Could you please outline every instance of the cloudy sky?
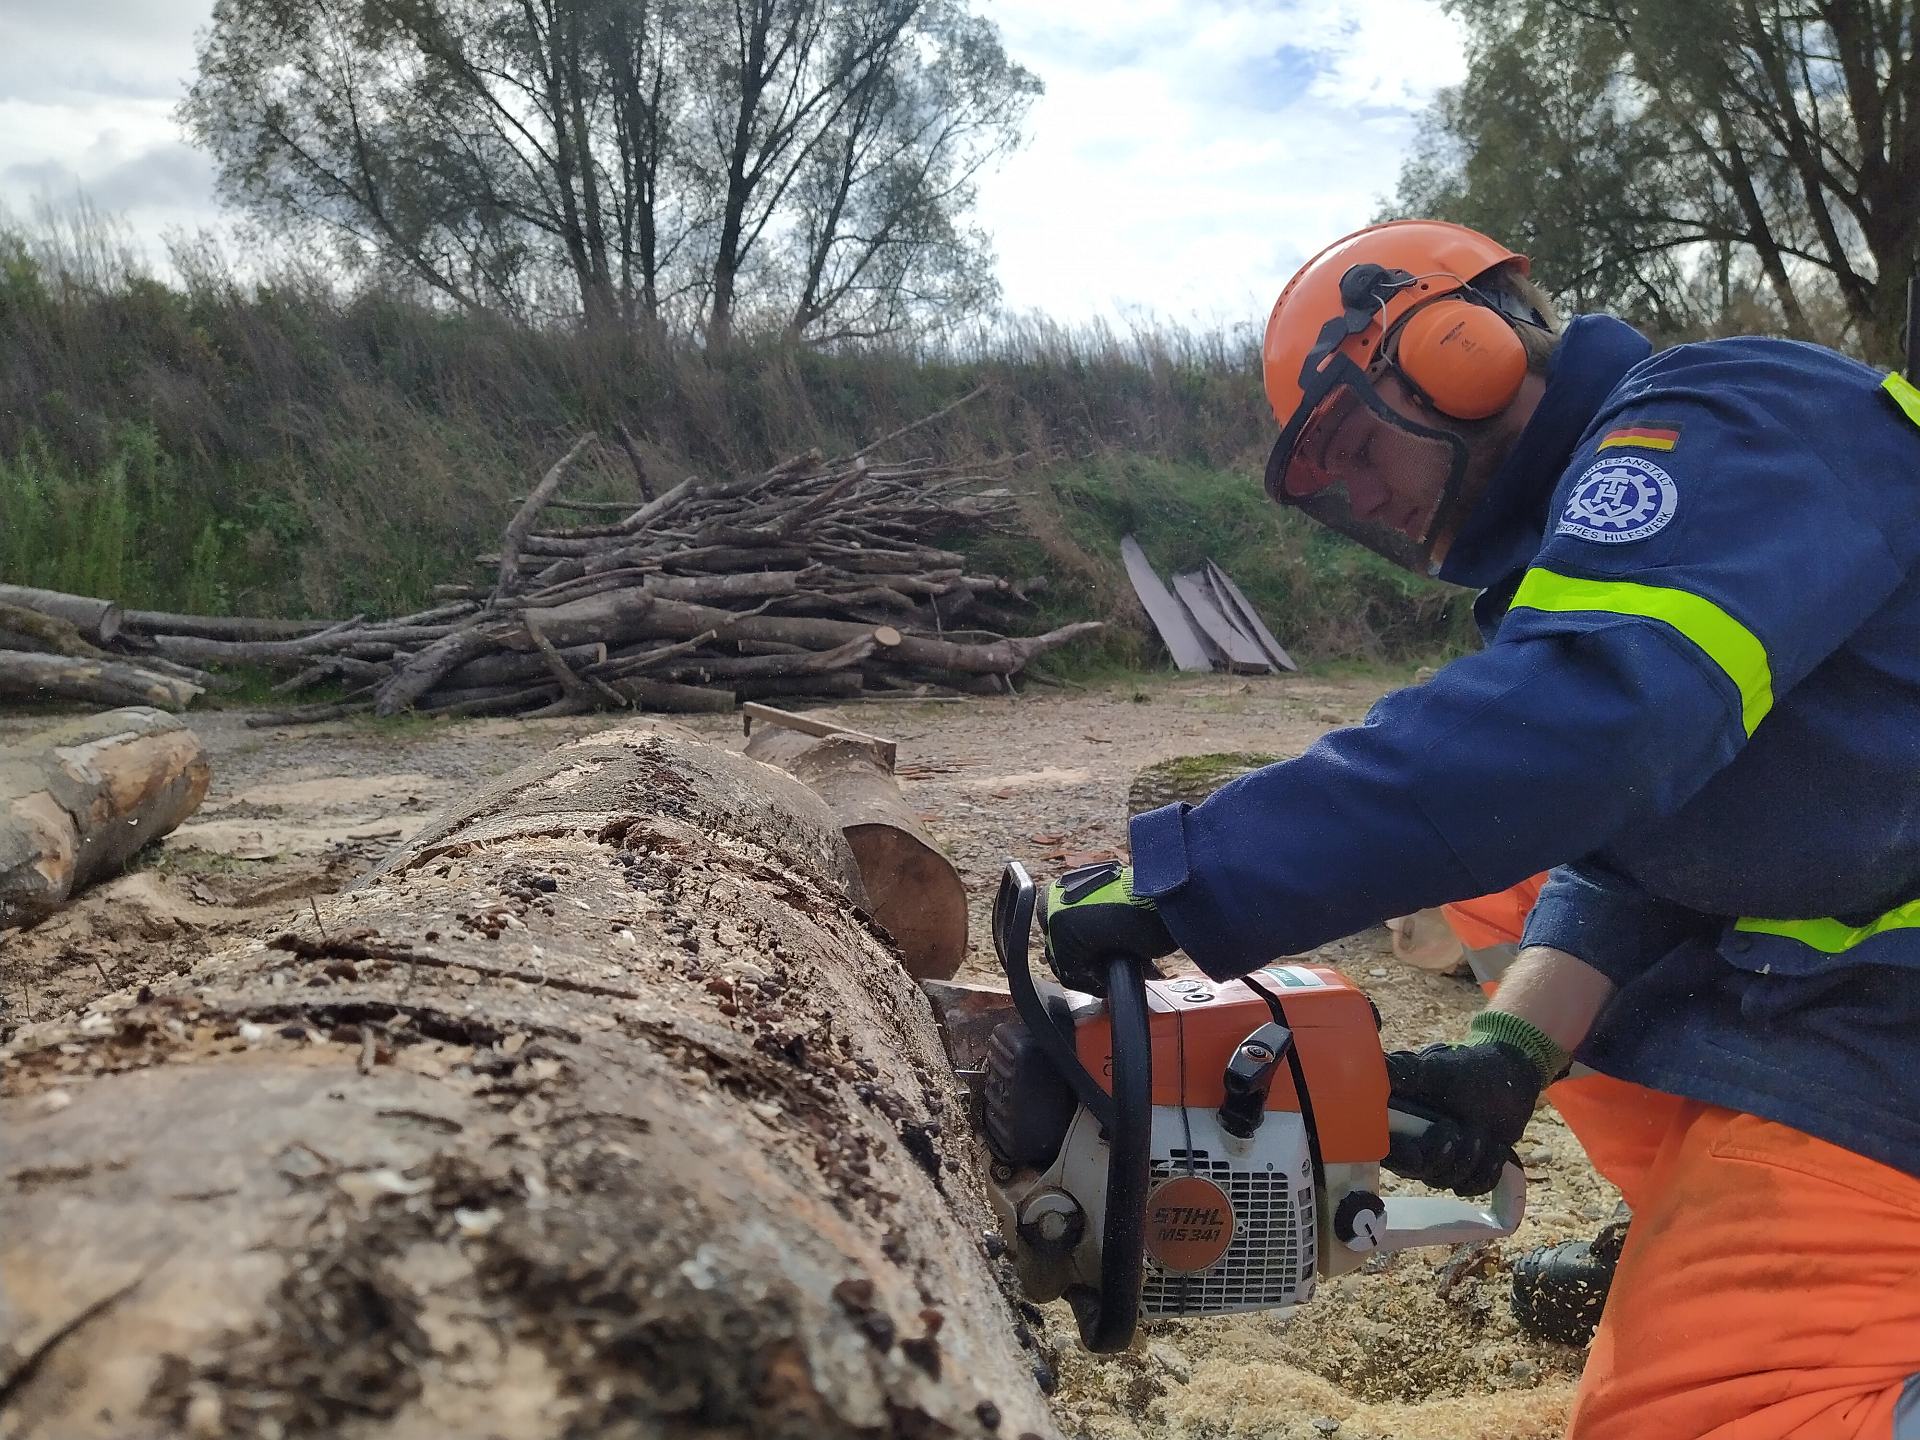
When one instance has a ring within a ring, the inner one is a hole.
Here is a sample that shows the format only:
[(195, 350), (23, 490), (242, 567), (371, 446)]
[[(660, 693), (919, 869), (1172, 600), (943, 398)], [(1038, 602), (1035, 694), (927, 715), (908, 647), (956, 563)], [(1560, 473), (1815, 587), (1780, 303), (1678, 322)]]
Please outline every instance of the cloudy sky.
[[(1010, 52), (1048, 86), (1030, 121), (1030, 142), (983, 185), (981, 221), (996, 239), (1007, 306), (1074, 320), (1142, 314), (1209, 324), (1261, 316), (1290, 271), (1321, 242), (1364, 222), (1392, 186), (1419, 108), (1464, 70), (1458, 36), (1434, 0), (977, 0), (1001, 26)], [(209, 163), (182, 140), (171, 113), (192, 71), (195, 32), (207, 22), (213, 0), (0, 0), (0, 202), (19, 212), (41, 197), (64, 199), (81, 189), (101, 207), (120, 213), (157, 258), (166, 231), (222, 226)]]

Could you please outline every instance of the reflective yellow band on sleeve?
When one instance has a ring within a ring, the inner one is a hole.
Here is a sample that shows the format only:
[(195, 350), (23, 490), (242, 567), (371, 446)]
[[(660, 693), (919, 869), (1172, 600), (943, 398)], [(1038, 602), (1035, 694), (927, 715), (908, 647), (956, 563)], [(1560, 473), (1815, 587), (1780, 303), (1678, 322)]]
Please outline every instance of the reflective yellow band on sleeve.
[(1920, 899), (1901, 905), (1863, 926), (1851, 926), (1835, 918), (1788, 920), (1742, 918), (1736, 921), (1736, 931), (1773, 935), (1793, 939), (1828, 954), (1840, 954), (1884, 932), (1920, 927)]
[(1892, 372), (1885, 377), (1882, 387), (1915, 425), (1920, 425), (1920, 388), (1917, 388), (1898, 372)]
[(1729, 677), (1741, 695), (1744, 730), (1750, 736), (1773, 706), (1770, 663), (1764, 646), (1750, 630), (1712, 601), (1683, 590), (1634, 582), (1580, 579), (1537, 567), (1525, 575), (1510, 608), (1559, 613), (1594, 612), (1642, 617), (1663, 622), (1679, 632), (1708, 657)]

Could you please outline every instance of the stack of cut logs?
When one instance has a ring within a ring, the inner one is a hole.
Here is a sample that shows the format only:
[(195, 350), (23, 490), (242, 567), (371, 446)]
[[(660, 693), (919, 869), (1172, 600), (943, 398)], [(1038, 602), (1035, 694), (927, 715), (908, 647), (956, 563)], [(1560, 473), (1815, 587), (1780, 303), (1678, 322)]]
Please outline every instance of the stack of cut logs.
[[(285, 672), (281, 694), (343, 686), (340, 698), (254, 719), (260, 725), (412, 711), (434, 715), (560, 715), (591, 710), (720, 711), (748, 699), (999, 692), (1035, 657), (1100, 627), (1086, 622), (1028, 638), (1007, 638), (1035, 585), (968, 573), (963, 555), (931, 544), (928, 537), (1010, 529), (1018, 510), (987, 467), (968, 470), (927, 460), (879, 462), (872, 455), (904, 432), (837, 460), (811, 452), (749, 477), (716, 483), (693, 477), (656, 494), (625, 431), (619, 436), (639, 482), (640, 505), (570, 502), (557, 495), (568, 471), (595, 440), (585, 436), (541, 479), (510, 521), (497, 554), (483, 557), (488, 584), (440, 586), (439, 607), (388, 621), (287, 622), (121, 611), (104, 601), (0, 585), (0, 699), (54, 695), (180, 708), (212, 680), (206, 668), (243, 665)], [(551, 528), (543, 517), (560, 509), (619, 512), (604, 523)]]

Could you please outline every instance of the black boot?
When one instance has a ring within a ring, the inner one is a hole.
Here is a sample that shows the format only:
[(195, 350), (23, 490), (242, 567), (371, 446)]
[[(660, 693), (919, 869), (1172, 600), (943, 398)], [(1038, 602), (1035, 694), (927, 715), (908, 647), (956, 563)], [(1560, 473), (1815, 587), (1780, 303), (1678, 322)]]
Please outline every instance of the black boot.
[(1598, 1324), (1627, 1233), (1630, 1214), (1623, 1201), (1612, 1219), (1591, 1241), (1570, 1241), (1529, 1250), (1512, 1264), (1512, 1309), (1522, 1330), (1533, 1337), (1573, 1346), (1588, 1345)]

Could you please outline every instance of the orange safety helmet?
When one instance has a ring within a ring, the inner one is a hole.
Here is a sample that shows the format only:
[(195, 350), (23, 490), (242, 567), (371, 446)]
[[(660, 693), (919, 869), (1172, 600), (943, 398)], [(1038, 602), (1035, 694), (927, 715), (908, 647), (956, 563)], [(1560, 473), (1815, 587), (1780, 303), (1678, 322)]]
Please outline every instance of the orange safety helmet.
[[(1471, 229), (1443, 221), (1411, 220), (1377, 224), (1336, 241), (1307, 262), (1283, 290), (1269, 319), (1263, 349), (1264, 383), (1282, 432), (1267, 465), (1266, 488), (1273, 499), (1297, 508), (1411, 569), (1426, 573), (1434, 542), (1457, 522), (1467, 456), (1464, 441), (1451, 430), (1418, 424), (1386, 405), (1374, 387), (1376, 376), (1394, 373), (1420, 404), (1447, 420), (1483, 420), (1505, 409), (1518, 393), (1528, 365), (1516, 324), (1546, 325), (1536, 311), (1506, 296), (1474, 288), (1475, 281), (1503, 265), (1527, 274), (1529, 260)], [(1426, 472), (1437, 476), (1430, 486), (1377, 487), (1361, 508), (1348, 486), (1356, 464), (1389, 474)]]

